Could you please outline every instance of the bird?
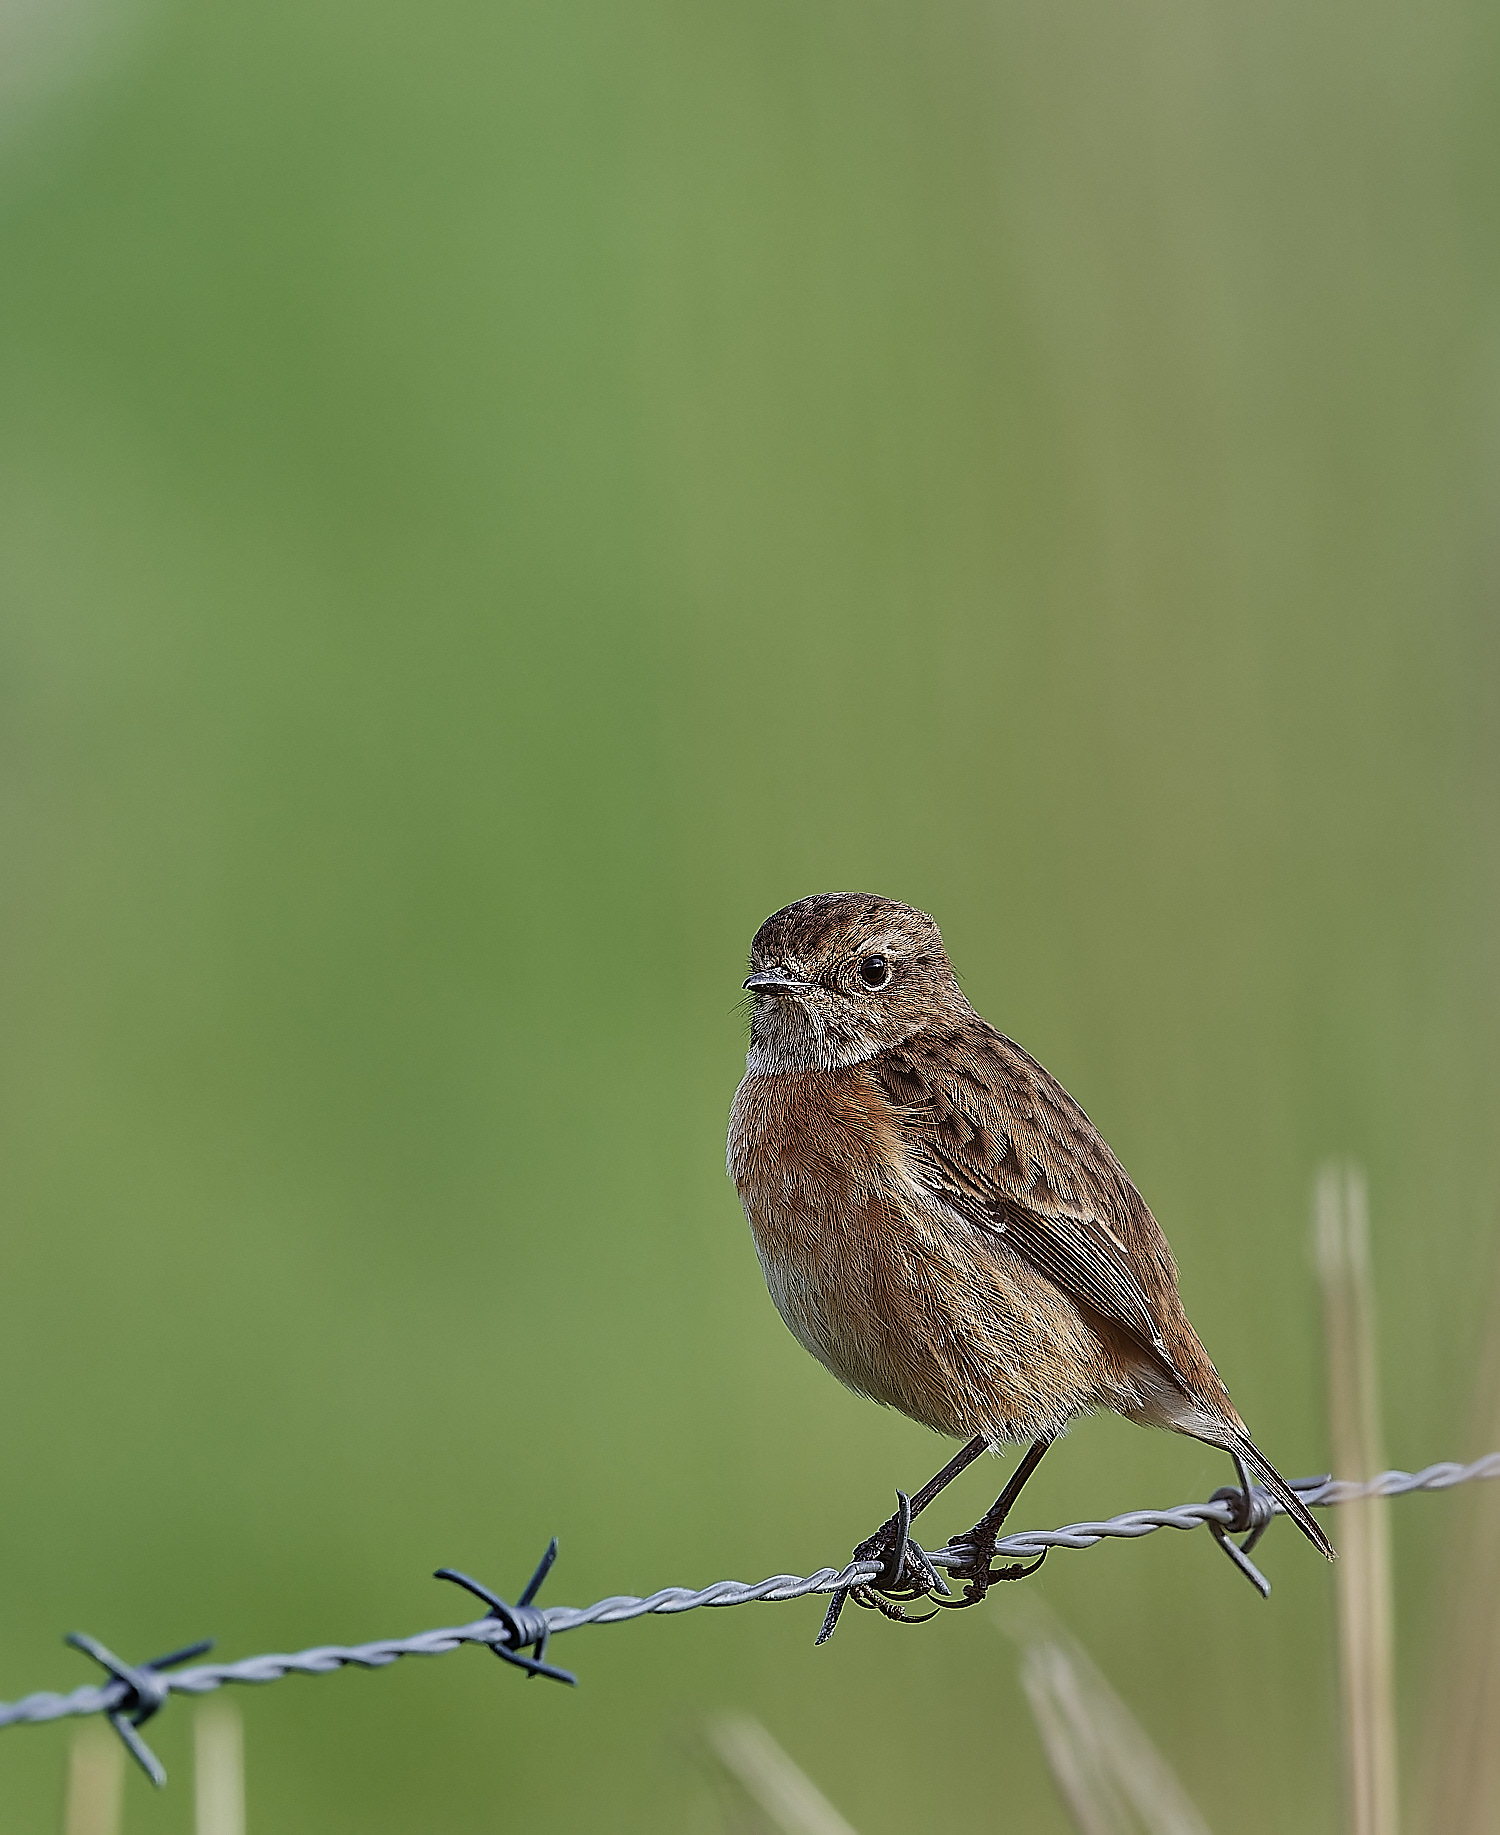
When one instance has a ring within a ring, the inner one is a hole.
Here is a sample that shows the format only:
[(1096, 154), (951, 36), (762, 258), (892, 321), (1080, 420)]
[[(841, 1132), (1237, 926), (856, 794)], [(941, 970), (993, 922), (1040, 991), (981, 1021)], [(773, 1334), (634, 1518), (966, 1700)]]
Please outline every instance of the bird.
[[(901, 1619), (900, 1600), (976, 1605), (993, 1580), (1017, 1578), (1035, 1566), (990, 1568), (1000, 1526), (1040, 1459), (1076, 1416), (1103, 1408), (1227, 1451), (1240, 1478), (1233, 1527), (1253, 1528), (1251, 1472), (1325, 1557), (1336, 1552), (1303, 1500), (1257, 1447), (1182, 1307), (1169, 1243), (1145, 1201), (1080, 1105), (1034, 1057), (979, 1016), (962, 993), (935, 920), (917, 908), (877, 895), (834, 891), (800, 899), (769, 916), (754, 935), (745, 987), (752, 999), (746, 1071), (731, 1104), (727, 1157), (774, 1304), (796, 1340), (847, 1387), (966, 1445), (854, 1553), (882, 1564), (874, 1581), (837, 1592), (819, 1641), (831, 1635), (846, 1594)], [(1029, 1447), (990, 1512), (950, 1546), (950, 1574), (968, 1582), (957, 1600), (910, 1534), (910, 1522), (977, 1456), (1015, 1442)], [(1265, 1593), (1269, 1585), (1216, 1524), (1219, 1539)]]

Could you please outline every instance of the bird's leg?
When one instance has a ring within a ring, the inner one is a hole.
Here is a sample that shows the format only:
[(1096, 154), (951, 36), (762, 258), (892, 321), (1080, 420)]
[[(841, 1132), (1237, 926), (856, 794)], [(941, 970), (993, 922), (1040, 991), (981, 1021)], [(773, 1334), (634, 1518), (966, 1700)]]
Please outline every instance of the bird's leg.
[[(909, 1539), (909, 1524), (929, 1506), (943, 1490), (988, 1447), (985, 1436), (976, 1436), (910, 1498), (909, 1509), (902, 1508), (855, 1549), (853, 1559), (860, 1560), (881, 1557), (887, 1561), (886, 1569), (872, 1584), (885, 1588), (900, 1586), (910, 1552), (916, 1547)], [(936, 1572), (918, 1550), (918, 1563), (924, 1575), (937, 1580)]]
[(947, 1586), (920, 1546), (910, 1539), (910, 1523), (989, 1446), (985, 1436), (976, 1436), (909, 1499), (898, 1490), (898, 1511), (853, 1551), (853, 1561), (880, 1559), (883, 1569), (867, 1583), (835, 1591), (816, 1643), (821, 1644), (833, 1635), (845, 1602), (851, 1593), (859, 1605), (875, 1608), (907, 1623), (897, 1606), (889, 1604), (889, 1596), (913, 1600), (931, 1593), (947, 1593)]
[(969, 1581), (961, 1600), (936, 1602), (959, 1609), (977, 1604), (984, 1598), (989, 1585), (997, 1581), (1023, 1578), (1040, 1566), (1046, 1553), (1030, 1564), (1012, 1564), (994, 1569), (989, 1566), (1000, 1529), (1036, 1467), (1052, 1442), (1048, 1440), (1037, 1440), (1024, 1455), (995, 1503), (969, 1532), (953, 1540), (952, 1547), (972, 1549), (972, 1559), (951, 1572)]

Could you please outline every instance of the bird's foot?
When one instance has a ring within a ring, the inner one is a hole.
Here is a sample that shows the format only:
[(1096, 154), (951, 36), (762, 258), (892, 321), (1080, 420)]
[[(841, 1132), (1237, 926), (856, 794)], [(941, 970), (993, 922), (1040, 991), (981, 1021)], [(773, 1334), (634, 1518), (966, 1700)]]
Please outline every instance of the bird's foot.
[(1045, 1560), (1048, 1549), (1030, 1563), (1011, 1563), (991, 1567), (997, 1540), (996, 1532), (981, 1525), (950, 1542), (950, 1549), (963, 1555), (963, 1560), (949, 1568), (951, 1577), (966, 1582), (960, 1597), (934, 1598), (934, 1605), (950, 1609), (965, 1609), (982, 1603), (991, 1584), (1022, 1579), (1036, 1572)]
[(912, 1506), (907, 1494), (897, 1491), (898, 1509), (874, 1534), (854, 1548), (852, 1562), (880, 1561), (880, 1570), (870, 1578), (834, 1592), (817, 1644), (825, 1643), (833, 1634), (846, 1600), (852, 1598), (858, 1606), (878, 1611), (892, 1621), (909, 1624), (925, 1622), (934, 1614), (911, 1618), (902, 1609), (903, 1604), (930, 1598), (940, 1600), (951, 1591), (924, 1549), (910, 1537)]
[(947, 1592), (946, 1584), (924, 1549), (910, 1537), (911, 1503), (906, 1494), (898, 1491), (898, 1512), (853, 1551), (854, 1561), (879, 1560), (882, 1568), (865, 1586), (890, 1598), (918, 1599), (930, 1592)]

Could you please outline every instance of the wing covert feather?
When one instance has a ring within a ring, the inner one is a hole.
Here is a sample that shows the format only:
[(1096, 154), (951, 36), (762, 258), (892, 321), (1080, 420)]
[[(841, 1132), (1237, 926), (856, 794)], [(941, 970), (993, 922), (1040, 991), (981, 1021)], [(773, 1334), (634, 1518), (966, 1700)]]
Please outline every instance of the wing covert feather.
[(1175, 1298), (1175, 1274), (1160, 1230), (1122, 1168), (1080, 1107), (1024, 1049), (978, 1020), (955, 1034), (913, 1039), (871, 1061), (871, 1069), (900, 1115), (903, 1141), (911, 1169), (933, 1198), (977, 1227), (1001, 1233), (1018, 1253), (1065, 1291), (1152, 1351), (1180, 1382), (1187, 1382), (1165, 1340), (1152, 1294)]

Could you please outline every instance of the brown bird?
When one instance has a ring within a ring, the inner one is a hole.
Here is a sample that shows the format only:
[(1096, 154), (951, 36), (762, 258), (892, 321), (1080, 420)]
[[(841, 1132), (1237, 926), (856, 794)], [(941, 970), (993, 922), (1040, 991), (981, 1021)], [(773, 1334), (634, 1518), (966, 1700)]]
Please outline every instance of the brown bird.
[[(847, 1386), (967, 1445), (855, 1554), (883, 1560), (882, 1573), (855, 1598), (900, 1617), (891, 1600), (943, 1594), (943, 1581), (908, 1534), (910, 1520), (986, 1447), (1031, 1443), (995, 1506), (958, 1542), (973, 1554), (954, 1571), (969, 1582), (960, 1604), (977, 1603), (990, 1582), (1032, 1569), (989, 1568), (1000, 1525), (1035, 1465), (1075, 1415), (1101, 1407), (1227, 1450), (1240, 1476), (1240, 1527), (1251, 1528), (1249, 1470), (1329, 1559), (1335, 1551), (1301, 1499), (1257, 1448), (1181, 1306), (1170, 1247), (1147, 1205), (1081, 1107), (1035, 1059), (976, 1014), (960, 990), (934, 921), (922, 911), (875, 895), (832, 893), (806, 898), (772, 915), (754, 936), (747, 988), (754, 996), (750, 1051), (730, 1116), (728, 1158), (774, 1302), (796, 1339)], [(1264, 1591), (1267, 1585), (1226, 1536), (1219, 1538)], [(830, 1635), (844, 1596), (836, 1595), (823, 1635)]]

